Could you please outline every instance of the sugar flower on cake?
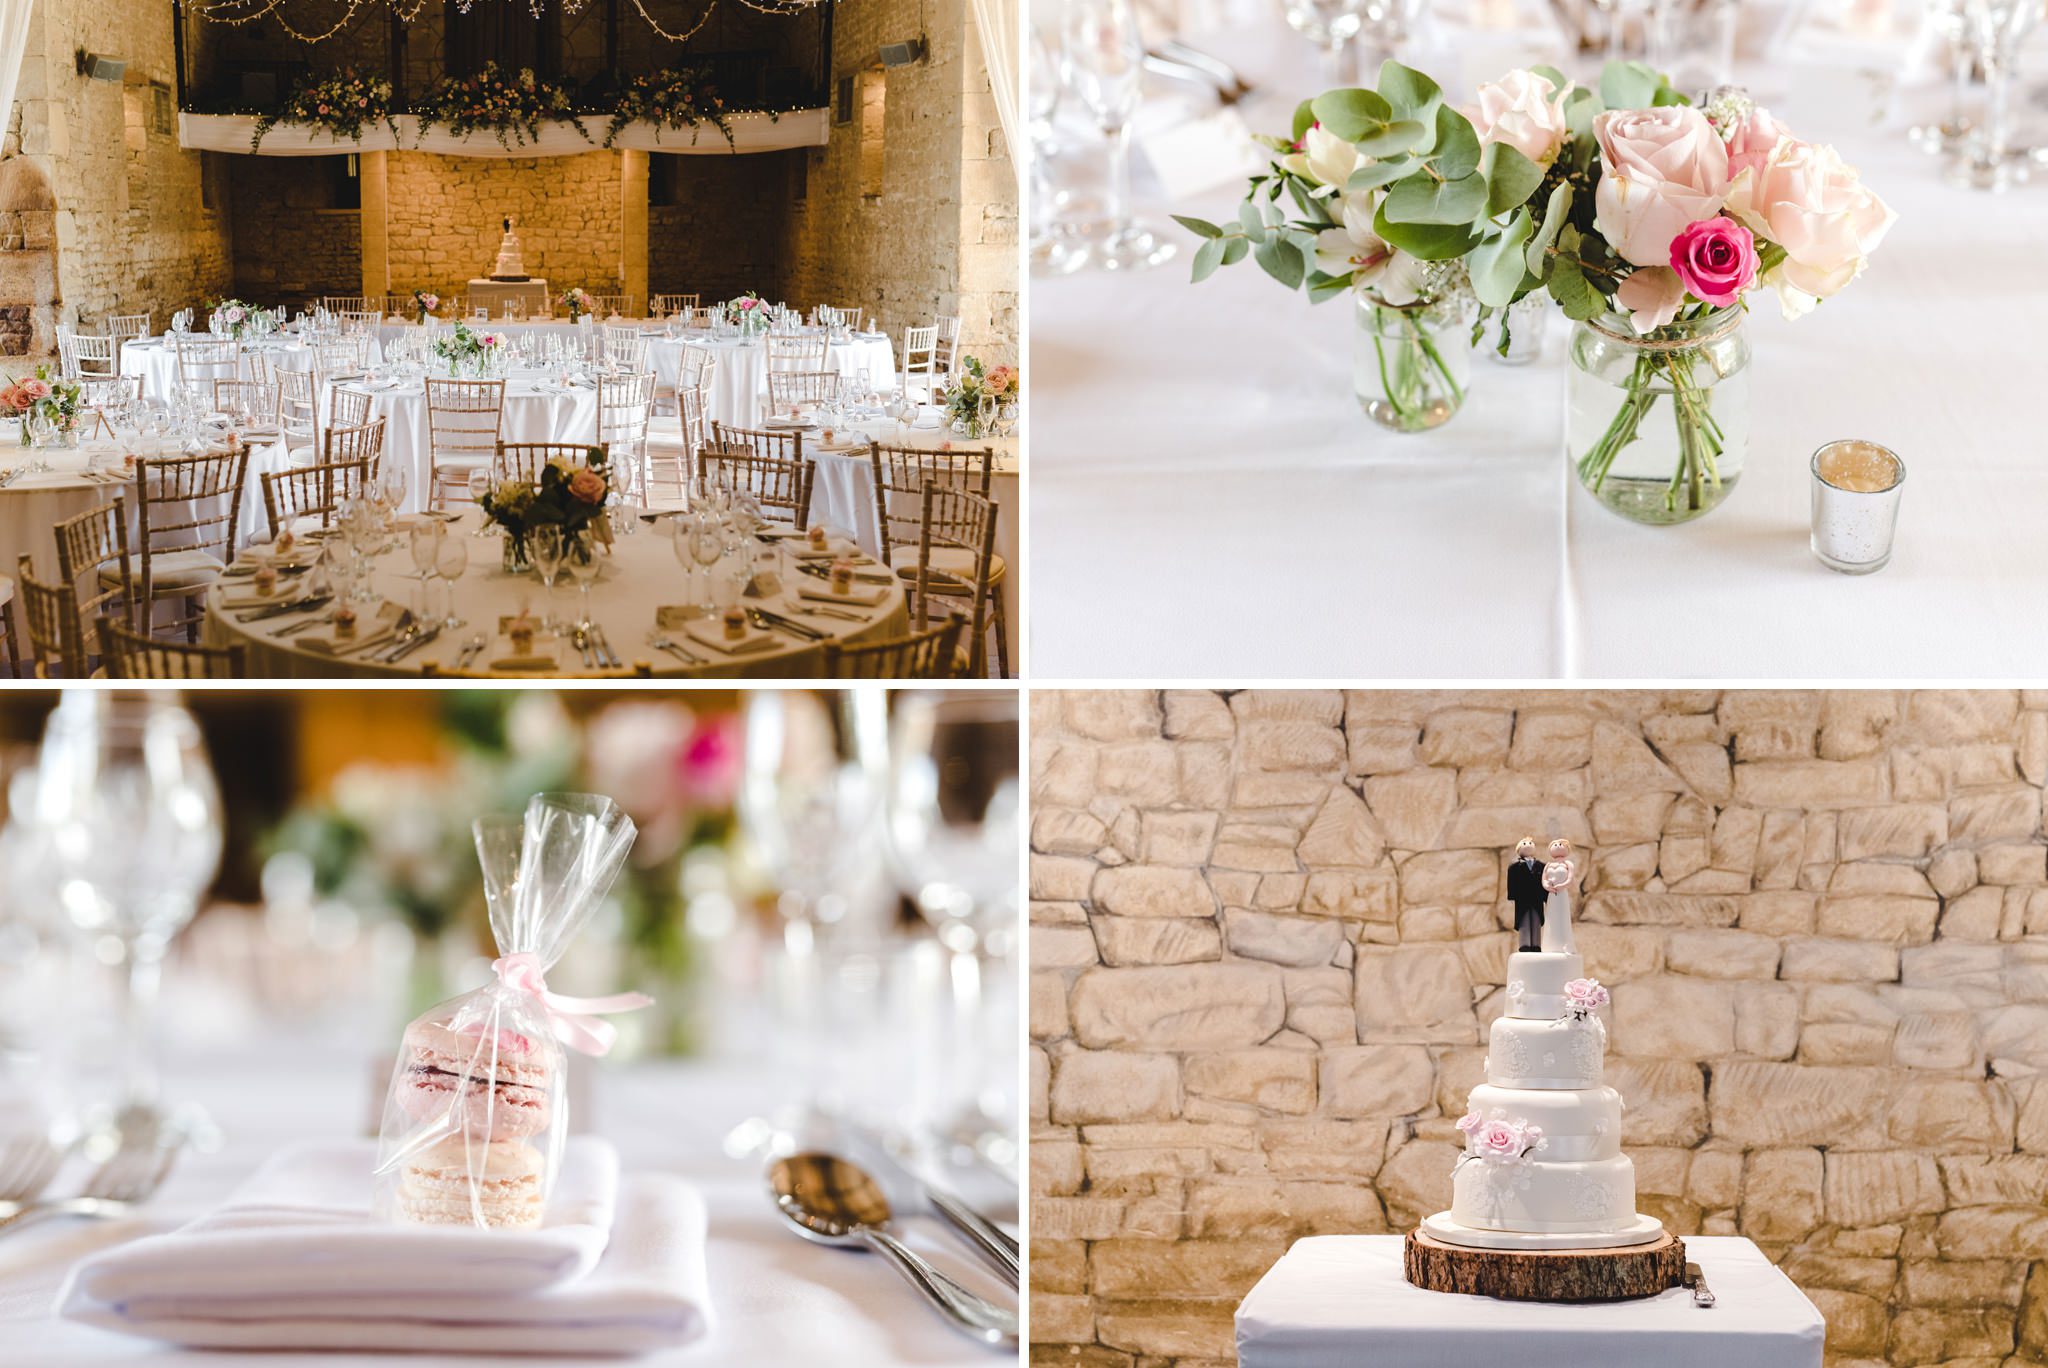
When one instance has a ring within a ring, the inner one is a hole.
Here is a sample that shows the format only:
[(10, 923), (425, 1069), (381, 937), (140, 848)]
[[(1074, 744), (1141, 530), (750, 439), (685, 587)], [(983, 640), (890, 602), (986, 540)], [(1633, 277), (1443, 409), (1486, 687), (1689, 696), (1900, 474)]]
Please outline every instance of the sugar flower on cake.
[(1567, 1008), (1574, 1019), (1583, 1021), (1593, 1012), (1608, 1005), (1610, 998), (1609, 991), (1594, 978), (1578, 978), (1564, 984), (1563, 994)]
[(1474, 1111), (1468, 1113), (1455, 1124), (1466, 1137), (1466, 1156), (1492, 1164), (1517, 1164), (1531, 1152), (1543, 1147), (1542, 1128), (1521, 1118), (1510, 1118), (1502, 1114), (1484, 1118)]

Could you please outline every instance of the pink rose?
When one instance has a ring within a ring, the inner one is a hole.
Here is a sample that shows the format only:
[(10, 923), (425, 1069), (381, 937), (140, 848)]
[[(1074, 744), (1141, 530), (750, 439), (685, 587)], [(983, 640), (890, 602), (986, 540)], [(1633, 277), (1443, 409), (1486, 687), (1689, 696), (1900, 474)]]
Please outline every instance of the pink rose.
[(1477, 1133), (1478, 1152), (1485, 1158), (1502, 1159), (1519, 1157), (1525, 1147), (1524, 1135), (1521, 1128), (1503, 1121), (1493, 1121), (1483, 1125)]
[(1754, 283), (1759, 264), (1751, 231), (1724, 215), (1688, 224), (1672, 241), (1670, 264), (1689, 291), (1700, 300), (1717, 307), (1732, 305)]
[(1780, 138), (1789, 136), (1789, 130), (1764, 109), (1757, 106), (1744, 120), (1723, 131), (1729, 155), (1729, 171), (1731, 180), (1744, 170), (1761, 166)]
[(1646, 334), (1671, 322), (1683, 302), (1686, 288), (1675, 271), (1664, 266), (1639, 267), (1622, 280), (1615, 294), (1615, 302), (1628, 312), (1637, 332)]
[(572, 474), (566, 485), (571, 496), (583, 502), (595, 505), (603, 501), (607, 487), (606, 479), (594, 469), (585, 466)]
[(1563, 102), (1571, 86), (1559, 88), (1547, 78), (1522, 68), (1508, 72), (1499, 81), (1479, 86), (1477, 108), (1467, 111), (1482, 143), (1505, 143), (1541, 167), (1550, 165), (1570, 133)]
[(1728, 150), (1701, 112), (1685, 105), (1649, 109), (1607, 111), (1594, 119), (1594, 131), (1600, 147), (1603, 173), (1595, 194), (1596, 225), (1617, 254), (1636, 266), (1659, 266), (1668, 263), (1671, 242), (1686, 224), (1718, 214), (1729, 187)]
[(18, 387), (21, 395), (30, 403), (47, 398), (52, 394), (51, 386), (44, 380), (37, 378), (30, 378), (22, 381)]
[(1481, 1117), (1475, 1112), (1468, 1111), (1456, 1124), (1456, 1128), (1469, 1137), (1479, 1131), (1485, 1123)]
[(4, 407), (8, 412), (18, 414), (26, 411), (30, 402), (23, 393), (19, 383), (7, 387), (4, 391), (0, 391), (0, 407)]
[(1744, 171), (1730, 191), (1727, 210), (1759, 237), (1784, 249), (1787, 258), (1763, 277), (1763, 282), (1777, 290), (1785, 316), (1794, 319), (1846, 286), (1862, 269), (1897, 217), (1895, 212), (1861, 183), (1859, 175), (1830, 146), (1810, 144), (1788, 137), (1780, 139), (1760, 165)]
[(1564, 984), (1563, 995), (1570, 1006), (1576, 1009), (1591, 1011), (1606, 1006), (1610, 999), (1609, 991), (1596, 980), (1588, 978), (1579, 978)]

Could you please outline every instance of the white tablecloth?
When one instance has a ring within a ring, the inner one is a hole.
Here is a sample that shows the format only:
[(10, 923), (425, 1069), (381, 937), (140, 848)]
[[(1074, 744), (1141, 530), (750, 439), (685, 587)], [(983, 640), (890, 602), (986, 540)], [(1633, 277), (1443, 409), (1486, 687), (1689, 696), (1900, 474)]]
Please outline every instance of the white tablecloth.
[[(523, 336), (572, 336), (591, 339), (604, 324), (594, 318), (587, 325), (569, 322), (566, 317), (545, 319), (503, 320), (494, 317), (482, 324), (470, 317), (467, 310), (460, 308), (460, 301), (444, 302), (442, 314), (435, 321), (434, 326), (444, 337), (457, 321), (517, 338)], [(418, 331), (420, 326), (410, 319), (388, 318), (377, 327), (378, 338), (385, 344)], [(620, 320), (619, 326), (632, 326), (658, 333), (663, 325), (658, 321), (643, 319)]]
[[(1543, 361), (1518, 370), (1477, 358), (1466, 408), (1436, 433), (1395, 436), (1365, 420), (1351, 394), (1352, 319), (1343, 300), (1312, 307), (1247, 262), (1190, 286), (1187, 266), (1197, 240), (1169, 222), (1168, 211), (1234, 219), (1243, 182), (1169, 204), (1155, 189), (1141, 207), (1182, 244), (1179, 258), (1149, 273), (1032, 280), (1033, 528), (1045, 553), (1033, 558), (1033, 669), (1048, 676), (1205, 677), (1251, 672), (1270, 677), (1937, 677), (2048, 674), (2048, 636), (2035, 628), (2048, 571), (2048, 468), (2026, 356), (2039, 352), (2030, 306), (2048, 300), (2038, 247), (2048, 235), (2048, 197), (2038, 186), (1995, 198), (1948, 187), (1939, 162), (1908, 147), (1897, 118), (1874, 126), (1870, 79), (1836, 65), (1788, 70), (1736, 72), (1802, 138), (1832, 142), (1901, 215), (1861, 280), (1793, 326), (1764, 292), (1750, 318), (1753, 435), (1744, 478), (1721, 509), (1680, 529), (1641, 528), (1610, 514), (1580, 489), (1562, 452), (1565, 322), (1554, 313)], [(1875, 576), (1842, 577), (1809, 554), (1809, 456), (1825, 440), (1865, 436), (1897, 450), (1909, 469), (1893, 562)], [(1270, 15), (1255, 29), (1190, 37), (1236, 62), (1260, 91), (1240, 106), (1254, 131), (1284, 131), (1296, 100), (1321, 90), (1311, 49)], [(1105, 584), (1130, 606), (1112, 637), (1101, 632)]]
[(1594, 1304), (1524, 1302), (1421, 1290), (1404, 1281), (1401, 1236), (1312, 1236), (1298, 1241), (1248, 1293), (1236, 1311), (1236, 1334), (1240, 1368), (1450, 1368), (1454, 1365), (1499, 1364), (1522, 1368), (1582, 1368), (1606, 1364), (1687, 1368), (1820, 1368), (1825, 1324), (1813, 1304), (1747, 1238), (1686, 1237), (1687, 1258), (1699, 1264), (1718, 1305), (1699, 1309), (1686, 1289), (1673, 1289), (1653, 1298)]
[[(448, 631), (394, 665), (309, 651), (299, 644), (301, 634), (280, 638), (276, 633), (300, 620), (296, 615), (241, 624), (219, 602), (229, 592), (238, 600), (254, 593), (244, 578), (211, 592), (207, 602), (206, 637), (211, 645), (246, 644), (250, 677), (416, 677), (428, 662), (445, 671), (452, 667), (463, 643), (481, 632), (491, 645), (469, 668), (486, 672), (494, 659), (510, 654), (509, 642), (498, 634), (499, 619), (517, 615), (523, 601), (538, 620), (549, 601), (536, 574), (508, 575), (503, 569), (500, 536), (472, 536), (482, 516), (471, 511), (449, 529), (469, 547), (469, 566), (456, 585), (456, 611), (467, 625)], [(616, 539), (601, 579), (591, 589), (592, 614), (627, 670), (642, 660), (661, 676), (816, 677), (822, 669), (822, 646), (777, 631), (774, 646), (736, 657), (725, 656), (673, 629), (666, 634), (710, 664), (693, 666), (647, 643), (660, 607), (686, 602), (686, 581), (664, 522)], [(892, 582), (873, 608), (833, 605), (861, 615), (858, 623), (827, 616), (804, 617), (790, 609), (795, 584), (814, 581), (793, 571), (784, 576), (785, 595), (753, 602), (849, 643), (903, 635), (909, 630), (905, 593)], [(411, 605), (418, 583), (403, 539), (378, 561), (372, 583), (387, 600)], [(557, 658), (550, 676), (585, 674), (581, 656), (570, 642), (536, 634), (535, 653)], [(579, 590), (565, 573), (557, 580), (552, 603), (558, 618), (573, 619), (579, 605)], [(367, 617), (358, 637), (369, 636)]]
[[(143, 376), (143, 394), (146, 399), (166, 400), (177, 386), (177, 356), (172, 345), (162, 340), (146, 339), (123, 344), (121, 351), (122, 374)], [(240, 373), (244, 379), (257, 379), (256, 360), (260, 355), (283, 369), (309, 370), (314, 368), (314, 354), (311, 348), (290, 338), (275, 336), (260, 342), (251, 340), (243, 344)], [(369, 347), (369, 358), (372, 364), (381, 364), (381, 345), (373, 337)]]
[[(684, 347), (706, 347), (717, 359), (707, 403), (707, 420), (750, 429), (760, 427), (764, 409), (767, 371), (766, 348), (760, 341), (712, 340), (708, 336), (671, 339), (658, 337), (649, 344), (648, 355), (661, 387), (674, 388), (679, 377)], [(895, 370), (893, 346), (886, 334), (859, 334), (849, 341), (829, 344), (826, 365), (835, 372), (861, 380), (871, 376), (886, 388)]]

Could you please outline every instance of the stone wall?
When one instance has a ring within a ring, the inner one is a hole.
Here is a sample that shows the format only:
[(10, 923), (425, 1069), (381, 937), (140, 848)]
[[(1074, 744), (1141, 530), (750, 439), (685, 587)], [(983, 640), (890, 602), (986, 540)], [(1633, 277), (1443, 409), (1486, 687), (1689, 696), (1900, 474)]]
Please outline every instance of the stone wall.
[(1298, 1235), (1401, 1230), (1448, 1203), (1456, 1119), (1481, 1075), (1486, 1025), (1499, 1013), (1512, 937), (1502, 881), (1511, 845), (1523, 834), (1570, 836), (1590, 858), (1578, 934), (1589, 972), (1614, 988), (1608, 1081), (1622, 1092), (1641, 1205), (1679, 1233), (1740, 1234), (1757, 1241), (1825, 1313), (1830, 1365), (2033, 1365), (2048, 1356), (2048, 861), (2041, 786), (2048, 775), (2048, 692), (1074, 692), (1032, 697), (1032, 1329), (1035, 1362), (1130, 1368), (1229, 1362), (1234, 1304)]
[(403, 294), (423, 287), (459, 304), (471, 278), (488, 275), (502, 238), (504, 216), (515, 217), (528, 273), (545, 278), (556, 293), (577, 285), (598, 293), (619, 290), (622, 250), (621, 152), (597, 150), (572, 156), (541, 158), (457, 158), (418, 152), (388, 153), (388, 250), (390, 291)]
[(230, 200), (235, 239), (233, 293), (240, 298), (296, 308), (322, 295), (353, 295), (361, 292), (361, 215), (358, 209), (332, 207), (330, 158), (268, 158), (229, 156)]
[(698, 293), (706, 304), (754, 289), (766, 298), (796, 300), (788, 291), (786, 228), (793, 169), (809, 154), (800, 150), (739, 156), (655, 155), (672, 179), (674, 204), (655, 203), (649, 210), (649, 291), (655, 293)]

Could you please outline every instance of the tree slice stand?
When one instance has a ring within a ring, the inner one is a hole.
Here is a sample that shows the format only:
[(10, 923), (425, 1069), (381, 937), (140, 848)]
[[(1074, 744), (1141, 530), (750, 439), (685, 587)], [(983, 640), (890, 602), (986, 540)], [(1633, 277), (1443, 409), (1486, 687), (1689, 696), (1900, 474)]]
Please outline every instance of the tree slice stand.
[(1408, 1282), (1427, 1290), (1483, 1295), (1506, 1299), (1563, 1302), (1604, 1301), (1652, 1296), (1683, 1284), (1686, 1259), (1682, 1240), (1666, 1231), (1650, 1243), (1617, 1248), (1561, 1250), (1509, 1250), (1476, 1248), (1446, 1243), (1417, 1228), (1406, 1237), (1403, 1268)]

